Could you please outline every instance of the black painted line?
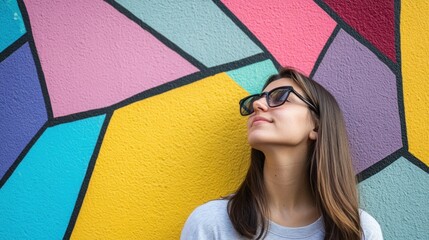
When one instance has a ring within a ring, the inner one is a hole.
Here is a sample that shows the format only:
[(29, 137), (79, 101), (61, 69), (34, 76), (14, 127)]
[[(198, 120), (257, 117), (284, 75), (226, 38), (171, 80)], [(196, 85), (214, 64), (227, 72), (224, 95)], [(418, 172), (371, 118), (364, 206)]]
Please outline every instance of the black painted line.
[(357, 175), (358, 182), (361, 182), (376, 174), (387, 167), (402, 156), (407, 152), (405, 148), (402, 147), (384, 158), (366, 169), (362, 171), (358, 174)]
[(395, 12), (394, 10), (395, 18), (395, 45), (397, 61), (399, 68), (398, 66), (396, 74), (397, 96), (398, 106), (401, 128), (402, 143), (405, 149), (409, 149), (407, 133), (404, 100), (405, 102), (403, 88), (402, 67), (401, 52), (400, 35), (401, 37), (400, 28), (400, 0), (395, 0)]
[(341, 28), (338, 24), (334, 29), (332, 33), (328, 39), (322, 50), (317, 59), (309, 76), (312, 80), (314, 76), (314, 75), (317, 71), (327, 52), (331, 45), (332, 44)]
[(222, 10), (225, 15), (231, 19), (231, 20), (240, 30), (246, 34), (248, 38), (256, 44), (268, 57), (272, 62), (276, 68), (276, 69), (280, 69), (281, 65), (268, 50), (244, 24), (219, 0), (213, 0), (214, 3)]
[(121, 101), (117, 103), (104, 108), (94, 109), (83, 112), (76, 113), (60, 117), (53, 119), (49, 122), (49, 126), (53, 126), (59, 124), (69, 122), (102, 114), (113, 111), (117, 109), (147, 98), (152, 97), (182, 86), (196, 82), (205, 78), (216, 74), (233, 70), (252, 64), (263, 61), (268, 60), (268, 56), (264, 53), (260, 53), (250, 57), (233, 62), (228, 63), (214, 67), (208, 69), (202, 72), (197, 72), (183, 77), (178, 79), (144, 91)]
[(166, 46), (171, 49), (178, 54), (183, 58), (200, 70), (204, 70), (208, 68), (202, 63), (182, 49), (173, 42), (154, 29), (137, 17), (127, 9), (118, 3), (113, 0), (105, 0), (105, 2), (109, 4), (118, 11), (140, 26), (142, 28), (147, 31), (151, 34)]
[(399, 67), (398, 67), (397, 63), (395, 63), (381, 52), (380, 50), (373, 45), (366, 39), (362, 36), (353, 28), (345, 22), (342, 18), (338, 16), (336, 12), (330, 8), (327, 4), (320, 0), (314, 0), (316, 4), (324, 10), (328, 15), (335, 20), (340, 27), (359, 42), (364, 46), (368, 48), (369, 50), (375, 54), (377, 58), (385, 64), (392, 72), (396, 74)]
[(0, 180), (0, 190), (22, 161), (29, 151), (48, 127), (48, 122), (46, 122), (37, 132), (31, 139), (26, 146), (21, 152), (18, 156), (17, 158), (5, 173)]
[(50, 100), (49, 94), (46, 83), (42, 67), (40, 63), (40, 62), (32, 33), (31, 25), (30, 23), (29, 16), (23, 1), (22, 0), (18, 0), (17, 2), (21, 13), (28, 36), (28, 40), (33, 57), (33, 60), (35, 64), (37, 71), (37, 73), (41, 88), (44, 99), (48, 120), (53, 118), (53, 114), (52, 107)]
[(408, 152), (405, 152), (403, 156), (410, 162), (412, 163), (419, 168), (425, 172), (429, 174), (429, 166), (428, 166), (417, 158), (411, 152), (407, 151)]
[(210, 68), (209, 70), (212, 75), (223, 72), (225, 72), (237, 69), (253, 64), (267, 60), (270, 60), (268, 54), (264, 53), (259, 53), (242, 59), (237, 61), (227, 63)]
[(24, 33), (22, 36), (17, 39), (10, 45), (6, 48), (0, 53), (0, 63), (11, 55), (17, 50), (21, 47), (28, 41), (28, 37), (27, 33)]
[[(393, 63), (390, 59), (386, 57), (376, 48), (365, 39), (351, 27), (340, 18), (331, 8), (321, 1), (315, 0), (316, 3), (329, 14), (332, 18), (336, 20), (339, 25), (344, 28), (346, 32), (347, 32), (358, 40), (362, 44), (368, 48), (382, 61), (383, 61), (396, 76), (397, 96), (398, 108), (398, 112), (400, 120), (401, 134), (402, 145), (403, 145), (405, 149), (408, 149), (408, 144), (404, 103), (402, 80), (401, 62), (400, 27), (400, 0), (395, 0), (395, 7), (394, 11), (395, 17), (395, 47), (397, 64)], [(315, 69), (313, 69), (312, 74), (315, 74)], [(314, 75), (310, 75), (311, 77)]]
[[(396, 60), (399, 64), (401, 61), (401, 54), (400, 35), (401, 37), (400, 30), (400, 21), (401, 5), (401, 1), (399, 0), (395, 0), (394, 2), (394, 6), (395, 24), (395, 44), (396, 56)], [(400, 63), (399, 66), (401, 66)]]
[(71, 216), (63, 239), (70, 239), (73, 230), (75, 225), (81, 208), (87, 191), (92, 174), (94, 170), (98, 155), (102, 145), (104, 137), (107, 131), (107, 129), (113, 114), (113, 112), (107, 113), (103, 124), (100, 131), (93, 153), (89, 162), (87, 170), (79, 192), (73, 211)]

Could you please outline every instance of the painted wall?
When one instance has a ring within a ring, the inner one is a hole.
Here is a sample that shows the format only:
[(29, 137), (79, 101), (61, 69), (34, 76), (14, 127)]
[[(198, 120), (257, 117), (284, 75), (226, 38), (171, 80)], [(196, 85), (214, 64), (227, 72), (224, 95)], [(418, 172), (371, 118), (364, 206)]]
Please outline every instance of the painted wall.
[(207, 201), (232, 193), (242, 179), (248, 166), (249, 147), (246, 141), (245, 119), (238, 113), (238, 100), (248, 94), (260, 91), (264, 80), (281, 65), (292, 65), (308, 74), (327, 88), (335, 95), (344, 111), (358, 177), (362, 208), (371, 213), (380, 223), (386, 239), (423, 239), (429, 235), (429, 104), (429, 47), (429, 4), (422, 1), (297, 1), (226, 0), (222, 1), (139, 1), (135, 0), (81, 1), (26, 1), (4, 0), (0, 2), (0, 166), (0, 239), (57, 239), (61, 238), (86, 239), (177, 239), (187, 217), (195, 207)]

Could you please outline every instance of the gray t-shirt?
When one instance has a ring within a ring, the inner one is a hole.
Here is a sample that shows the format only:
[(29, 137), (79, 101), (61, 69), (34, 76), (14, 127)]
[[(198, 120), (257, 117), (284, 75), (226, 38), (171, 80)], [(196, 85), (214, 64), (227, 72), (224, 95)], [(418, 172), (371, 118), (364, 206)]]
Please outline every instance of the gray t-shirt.
[[(194, 210), (187, 220), (181, 234), (181, 240), (196, 239), (210, 240), (211, 239), (245, 239), (236, 232), (229, 218), (227, 211), (227, 200), (214, 200), (200, 206)], [(314, 222), (306, 226), (300, 227), (288, 227), (282, 226), (270, 221), (268, 231), (265, 239), (280, 240), (296, 240), (300, 239), (307, 240), (323, 240), (324, 236), (324, 227), (323, 218), (321, 217)], [(381, 229), (379, 224), (373, 217), (359, 208), (361, 224), (364, 234), (361, 240), (383, 240)]]

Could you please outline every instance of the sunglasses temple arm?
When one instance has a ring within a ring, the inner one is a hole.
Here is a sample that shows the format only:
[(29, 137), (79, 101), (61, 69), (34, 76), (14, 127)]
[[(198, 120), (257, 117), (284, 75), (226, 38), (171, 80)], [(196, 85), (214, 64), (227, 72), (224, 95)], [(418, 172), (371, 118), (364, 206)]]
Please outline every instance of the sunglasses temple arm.
[(299, 94), (295, 92), (295, 96), (296, 95), (303, 101), (308, 105), (309, 105), (312, 110), (316, 113), (319, 114), (318, 110), (317, 109), (314, 105), (314, 104), (311, 103)]

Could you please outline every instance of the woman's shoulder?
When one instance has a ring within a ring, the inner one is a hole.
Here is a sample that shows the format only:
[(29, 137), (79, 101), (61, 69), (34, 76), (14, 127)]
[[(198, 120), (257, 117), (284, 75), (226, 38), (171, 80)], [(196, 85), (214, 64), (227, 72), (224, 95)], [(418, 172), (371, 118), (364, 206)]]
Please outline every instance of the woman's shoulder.
[(227, 208), (228, 202), (228, 200), (222, 199), (216, 199), (218, 200), (213, 200), (205, 203), (195, 208), (189, 217), (189, 219), (203, 220), (207, 219), (211, 220), (215, 220), (220, 218), (223, 217), (228, 216)]
[(367, 212), (362, 209), (359, 209), (360, 220), (363, 231), (364, 236), (363, 239), (366, 240), (382, 240), (383, 238), (381, 229), (380, 225), (374, 217), (372, 216)]
[(222, 200), (216, 200), (210, 201), (198, 207), (191, 213), (186, 222), (182, 230), (181, 239), (239, 239), (239, 237), (236, 233), (229, 218), (227, 207), (228, 205), (228, 200)]

